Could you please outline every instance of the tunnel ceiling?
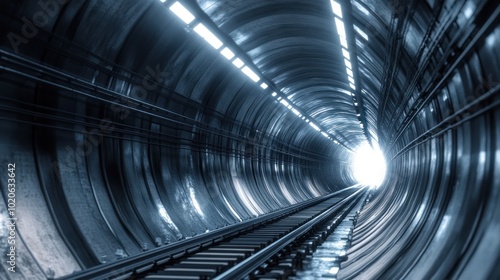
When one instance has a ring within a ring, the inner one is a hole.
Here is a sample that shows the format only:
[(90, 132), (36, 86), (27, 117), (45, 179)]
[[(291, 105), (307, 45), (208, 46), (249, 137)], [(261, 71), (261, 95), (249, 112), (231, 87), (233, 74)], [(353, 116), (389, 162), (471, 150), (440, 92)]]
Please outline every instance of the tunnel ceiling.
[[(353, 90), (349, 85), (344, 59), (331, 5), (329, 1), (200, 1), (191, 4), (200, 8), (223, 34), (227, 35), (229, 40), (236, 43), (240, 51), (248, 57), (277, 90), (281, 91), (290, 101), (318, 123), (321, 128), (352, 149), (367, 139), (364, 129), (360, 127), (360, 123), (373, 125), (369, 128), (371, 138), (376, 135), (375, 127), (376, 121), (375, 114), (366, 114), (365, 110), (369, 112), (376, 112), (375, 104), (366, 102), (367, 109), (363, 109), (360, 94), (371, 95), (368, 99), (375, 100), (375, 89)], [(346, 1), (343, 6), (345, 26), (349, 45), (353, 46), (357, 42), (378, 48), (377, 42), (359, 42), (366, 39), (354, 35), (353, 23), (356, 17), (349, 17), (350, 3)], [(364, 71), (368, 77), (376, 70), (367, 66)], [(353, 70), (358, 78), (357, 61), (353, 59)], [(350, 47), (351, 58), (356, 57), (356, 48)], [(373, 60), (372, 54), (364, 54), (365, 59)]]

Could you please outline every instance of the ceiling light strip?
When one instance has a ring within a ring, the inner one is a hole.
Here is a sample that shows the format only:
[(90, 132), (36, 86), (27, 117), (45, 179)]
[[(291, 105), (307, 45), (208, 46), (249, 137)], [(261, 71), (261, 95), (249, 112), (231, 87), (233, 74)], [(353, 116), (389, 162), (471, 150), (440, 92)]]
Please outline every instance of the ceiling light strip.
[[(257, 73), (248, 66), (246, 66), (243, 60), (236, 56), (235, 52), (228, 47), (224, 47), (223, 41), (216, 36), (213, 32), (202, 23), (199, 21), (193, 29), (194, 31), (216, 50), (222, 49), (219, 53), (228, 60), (238, 69), (254, 82), (260, 81), (261, 79), (258, 73)], [(331, 140), (336, 144), (340, 144), (335, 138), (320, 129), (318, 125), (308, 119), (294, 106), (293, 102), (284, 100), (275, 90), (270, 94), (276, 98), (277, 96), (278, 101), (298, 117), (307, 123), (313, 128), (327, 138)], [(197, 18), (184, 6), (178, 1), (177, 1), (168, 8), (171, 11), (185, 23), (189, 25)], [(350, 67), (350, 63), (347, 59), (349, 59), (348, 44), (346, 38), (345, 28), (342, 21), (336, 18), (337, 27), (337, 31), (341, 39), (341, 43), (345, 51), (344, 56), (346, 56), (346, 66), (348, 62)], [(331, 0), (333, 12), (337, 17), (342, 18), (342, 10), (340, 4)], [(270, 87), (267, 83), (264, 82), (259, 85), (264, 91)], [(167, 0), (159, 0), (163, 3)], [(290, 95), (286, 96), (289, 101)], [(347, 146), (341, 145), (347, 149)]]

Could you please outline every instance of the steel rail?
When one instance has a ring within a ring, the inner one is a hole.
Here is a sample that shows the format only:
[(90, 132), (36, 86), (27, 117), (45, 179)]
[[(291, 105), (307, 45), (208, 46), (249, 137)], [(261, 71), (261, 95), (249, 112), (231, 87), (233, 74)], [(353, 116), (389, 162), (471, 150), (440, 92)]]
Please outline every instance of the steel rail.
[(359, 194), (366, 190), (366, 187), (362, 187), (358, 191), (343, 199), (328, 209), (304, 224), (268, 246), (261, 250), (214, 278), (216, 280), (226, 280), (241, 279), (254, 271), (266, 261), (295, 240), (309, 231), (315, 226), (344, 206), (343, 204), (351, 201), (359, 196)]
[[(266, 223), (273, 220), (286, 216), (329, 199), (337, 195), (347, 191), (359, 188), (359, 184), (355, 185), (327, 195), (313, 199), (252, 219), (245, 221), (206, 233), (187, 239), (182, 240), (173, 244), (157, 248), (135, 256), (130, 257), (108, 264), (104, 264), (59, 278), (58, 280), (97, 279), (125, 279), (135, 274), (142, 273), (156, 266), (165, 264), (173, 258), (180, 257), (187, 253), (193, 252), (201, 248), (207, 247), (214, 243), (236, 235), (244, 231)], [(356, 193), (360, 192), (357, 189)]]

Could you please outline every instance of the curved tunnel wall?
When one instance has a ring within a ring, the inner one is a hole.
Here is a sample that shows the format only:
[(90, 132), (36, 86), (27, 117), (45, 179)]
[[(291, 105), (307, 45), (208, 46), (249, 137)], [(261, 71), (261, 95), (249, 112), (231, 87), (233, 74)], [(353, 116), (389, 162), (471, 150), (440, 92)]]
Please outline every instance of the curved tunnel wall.
[[(448, 131), (440, 136), (428, 140), (411, 149), (394, 160), (385, 188), (375, 195), (372, 202), (361, 216), (358, 226), (358, 237), (350, 251), (349, 258), (340, 274), (342, 278), (383, 279), (494, 279), (499, 272), (497, 266), (499, 256), (498, 251), (499, 241), (496, 233), (498, 225), (494, 217), (498, 211), (498, 152), (488, 154), (488, 150), (498, 150), (498, 113), (491, 113), (471, 121), (455, 131)], [(425, 154), (433, 154), (430, 158)]]
[[(156, 1), (91, 1), (54, 4), (55, 10), (44, 23), (35, 17), (41, 8), (36, 1), (2, 2), (2, 68), (0, 80), (3, 92), (1, 106), (3, 164), (16, 163), (17, 188), (18, 241), (23, 257), (19, 260), (22, 276), (41, 278), (63, 275), (98, 264), (105, 255), (108, 262), (116, 259), (117, 248), (129, 256), (158, 245), (246, 219), (352, 185), (348, 169), (349, 152), (328, 141), (248, 80), (193, 34)], [(500, 178), (498, 88), (500, 66), (498, 9), (490, 0), (473, 6), (471, 14), (467, 10), (470, 0), (452, 4), (435, 2), (383, 3), (368, 1), (356, 2), (371, 11), (376, 20), (366, 17), (352, 5), (353, 23), (369, 27), (370, 43), (357, 42), (360, 76), (365, 89), (363, 100), (367, 134), (378, 139), (389, 161), (389, 176), (360, 216), (349, 258), (340, 273), (345, 278), (417, 279), (478, 276), (485, 279), (500, 273), (494, 266), (499, 261), (500, 244), (496, 236)], [(294, 100), (326, 126), (335, 126), (353, 149), (363, 134), (352, 129), (359, 124), (349, 118), (349, 103), (324, 91), (329, 79), (317, 75), (332, 63), (313, 63), (327, 58), (311, 56), (301, 61), (291, 58), (318, 50), (301, 47), (308, 33), (289, 26), (293, 39), (275, 38), (272, 44), (258, 38), (268, 31), (264, 19), (280, 22), (279, 13), (258, 1), (230, 5), (223, 2), (197, 1), (201, 8), (242, 50)], [(321, 10), (319, 5), (311, 7), (299, 0), (297, 7), (277, 0), (275, 6), (284, 5), (294, 17), (303, 12), (305, 25), (322, 26), (311, 15)], [(35, 35), (13, 47), (11, 33), (24, 35), (27, 19), (37, 23)], [(311, 40), (315, 47), (325, 44), (315, 34)], [(286, 43), (293, 46), (290, 56), (283, 55)], [(7, 202), (6, 187), (2, 187), (3, 202)], [(6, 204), (0, 208), (6, 218)]]
[[(116, 249), (122, 249), (126, 255), (138, 254), (144, 249), (171, 242), (259, 215), (348, 186), (339, 178), (336, 158), (344, 158), (343, 152), (324, 142), (321, 135), (311, 135), (309, 126), (299, 122), (254, 85), (248, 82), (214, 51), (205, 47), (198, 38), (187, 34), (179, 22), (153, 1), (137, 1), (111, 2), (90, 1), (83, 3), (72, 2), (61, 7), (57, 15), (28, 43), (21, 46), (18, 54), (12, 52), (8, 39), (3, 41), (8, 70), (2, 73), (3, 102), (2, 125), (5, 132), (2, 140), (4, 159), (16, 163), (18, 185), (30, 188), (18, 187), (19, 242), (31, 253), (18, 266), (31, 267), (33, 272), (22, 269), (24, 276), (59, 276), (97, 264), (102, 260), (112, 261), (119, 257), (115, 255)], [(37, 2), (11, 3), (10, 14), (3, 14), (7, 28), (21, 32), (25, 23), (18, 16), (34, 18), (38, 8)], [(9, 70), (18, 68), (29, 75), (21, 78)], [(30, 65), (16, 65), (17, 59), (35, 61)], [(48, 74), (37, 72), (42, 66)]]
[(379, 101), (379, 136), (390, 161), (389, 173), (385, 185), (374, 197), (360, 217), (348, 261), (342, 264), (339, 277), (343, 279), (496, 279), (500, 272), (498, 268), (500, 241), (497, 236), (499, 222), (494, 218), (499, 212), (499, 155), (500, 145), (498, 100), (500, 59), (498, 48), (500, 33), (498, 22), (498, 7), (486, 1), (480, 2), (465, 1), (451, 4), (435, 3), (434, 10), (424, 1), (411, 5), (412, 10), (399, 9), (399, 18), (407, 20), (398, 27), (394, 27), (393, 33), (402, 36), (394, 39), (392, 47), (402, 49), (383, 65), (389, 69), (394, 69), (392, 87), (383, 87)]

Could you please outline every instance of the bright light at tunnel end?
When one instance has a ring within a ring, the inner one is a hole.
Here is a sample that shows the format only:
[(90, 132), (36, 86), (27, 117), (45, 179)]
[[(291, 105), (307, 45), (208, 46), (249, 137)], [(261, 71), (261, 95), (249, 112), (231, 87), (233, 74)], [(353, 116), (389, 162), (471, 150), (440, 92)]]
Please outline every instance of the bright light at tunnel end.
[(350, 164), (353, 177), (361, 184), (370, 186), (371, 188), (376, 189), (383, 183), (386, 173), (386, 163), (385, 158), (382, 152), (376, 144), (374, 149), (369, 144), (364, 144), (356, 149)]

